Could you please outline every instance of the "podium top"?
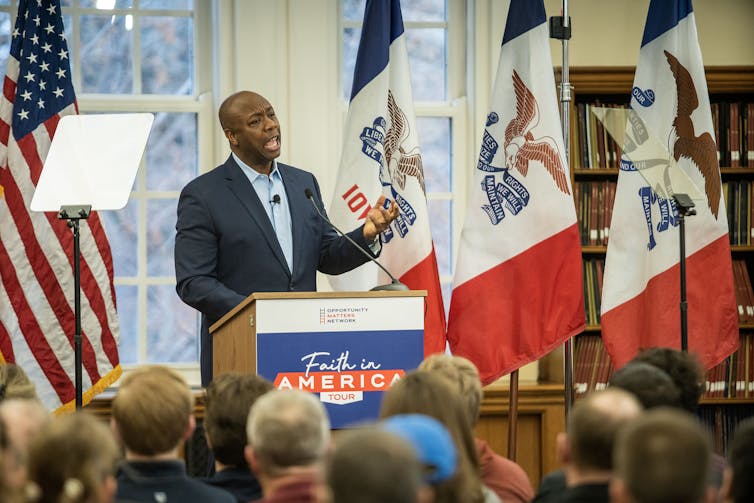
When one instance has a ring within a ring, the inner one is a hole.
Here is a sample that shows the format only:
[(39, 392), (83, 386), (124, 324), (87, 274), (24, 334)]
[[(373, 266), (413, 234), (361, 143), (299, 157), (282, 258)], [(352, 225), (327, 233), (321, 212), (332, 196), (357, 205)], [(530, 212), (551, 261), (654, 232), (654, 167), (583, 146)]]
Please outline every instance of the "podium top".
[(380, 298), (423, 297), (427, 296), (427, 290), (412, 290), (408, 291), (370, 291), (348, 292), (344, 291), (332, 292), (254, 292), (227, 313), (220, 319), (209, 327), (209, 332), (212, 333), (253, 302), (259, 300), (307, 299), (370, 298)]

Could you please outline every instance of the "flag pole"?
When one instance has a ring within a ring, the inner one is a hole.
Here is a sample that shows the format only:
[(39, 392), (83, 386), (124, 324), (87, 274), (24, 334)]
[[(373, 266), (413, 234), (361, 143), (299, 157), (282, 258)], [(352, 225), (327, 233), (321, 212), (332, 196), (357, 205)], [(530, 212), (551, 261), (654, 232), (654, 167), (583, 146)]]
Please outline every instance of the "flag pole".
[(515, 462), (516, 458), (516, 439), (518, 412), (518, 398), (519, 376), (519, 370), (517, 369), (510, 373), (509, 391), (509, 410), (508, 433), (508, 451), (507, 458)]
[[(560, 91), (562, 132), (565, 150), (565, 159), (569, 173), (571, 172), (570, 159), (570, 103), (572, 99), (571, 91), (572, 87), (569, 80), (568, 44), (571, 36), (571, 26), (568, 11), (568, 0), (562, 0), (562, 15), (550, 17), (550, 38), (562, 40), (562, 65)], [(565, 400), (565, 413), (567, 418), (574, 401), (573, 362), (573, 338), (568, 338), (564, 344), (564, 378)]]

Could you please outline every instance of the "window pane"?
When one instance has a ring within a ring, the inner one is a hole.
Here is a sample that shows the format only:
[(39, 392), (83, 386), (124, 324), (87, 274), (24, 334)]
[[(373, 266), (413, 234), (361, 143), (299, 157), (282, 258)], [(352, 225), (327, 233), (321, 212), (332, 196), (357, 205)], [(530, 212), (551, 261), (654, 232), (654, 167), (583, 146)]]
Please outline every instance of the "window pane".
[(344, 19), (348, 20), (357, 21), (362, 21), (363, 19), (365, 4), (365, 0), (344, 0), (343, 5), (343, 13)]
[(138, 291), (138, 287), (130, 285), (115, 285), (116, 294), (117, 308), (120, 330), (120, 342), (118, 347), (120, 363), (125, 364), (131, 364), (138, 363), (138, 330), (139, 322), (137, 306)]
[(175, 277), (173, 249), (174, 247), (177, 199), (153, 199), (147, 201), (147, 275), (152, 276), (160, 276)]
[(415, 101), (445, 101), (446, 93), (445, 29), (440, 28), (425, 28), (406, 30), (406, 40), (409, 56), (413, 95)]
[(178, 191), (198, 174), (197, 141), (197, 116), (193, 113), (162, 113), (155, 114), (155, 119), (146, 148), (146, 159), (147, 189), (165, 191), (173, 190)]
[(197, 311), (182, 302), (177, 295), (173, 285), (154, 285), (147, 288), (147, 361), (152, 362), (174, 363), (189, 362), (197, 362), (199, 347), (198, 342), (199, 324)]
[(132, 62), (132, 49), (133, 43), (132, 32), (125, 28), (125, 16), (81, 16), (80, 20), (81, 32), (81, 52), (79, 56), (81, 63), (81, 70), (82, 92), (93, 93), (133, 93)]
[(451, 256), (452, 244), (452, 210), (451, 201), (447, 200), (428, 200), (428, 206), (432, 237), (434, 243), (438, 265), (438, 271), (440, 275), (450, 275), (452, 264)]
[(445, 0), (423, 0), (405, 1), (401, 2), (401, 9), (404, 21), (445, 21), (446, 12), (445, 7)]
[(343, 95), (346, 100), (350, 102), (352, 83), (353, 85), (353, 76), (361, 33), (361, 28), (346, 28), (344, 31), (343, 64)]
[(194, 0), (141, 0), (139, 4), (139, 9), (149, 9), (172, 10), (192, 10), (194, 5)]
[(13, 30), (13, 27), (11, 23), (11, 15), (7, 12), (0, 12), (0, 70), (4, 75), (6, 70), (7, 60), (9, 53), (11, 41), (11, 34)]
[(422, 157), (426, 188), (427, 192), (452, 192), (451, 175), (451, 152), (450, 119), (443, 117), (421, 117), (416, 120)]
[(137, 239), (138, 219), (138, 201), (130, 200), (124, 209), (113, 211), (103, 211), (99, 213), (103, 221), (113, 257), (114, 275), (118, 277), (133, 277), (137, 275), (138, 267)]
[(133, 7), (133, 0), (79, 0), (79, 6), (86, 8), (96, 8), (104, 10), (113, 9), (128, 9)]
[(142, 89), (145, 94), (173, 94), (188, 95), (193, 93), (192, 65), (193, 57), (192, 49), (193, 45), (192, 19), (188, 17), (177, 18), (165, 17), (142, 17), (140, 26)]

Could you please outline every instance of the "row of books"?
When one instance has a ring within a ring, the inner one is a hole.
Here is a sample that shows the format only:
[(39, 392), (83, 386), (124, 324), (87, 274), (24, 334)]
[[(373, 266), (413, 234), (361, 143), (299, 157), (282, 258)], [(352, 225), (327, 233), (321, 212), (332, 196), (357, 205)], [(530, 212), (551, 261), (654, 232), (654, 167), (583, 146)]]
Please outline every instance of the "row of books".
[[(607, 246), (609, 238), (609, 232), (617, 183), (616, 181), (602, 180), (604, 181), (574, 181), (574, 196), (577, 209), (581, 246)], [(723, 191), (729, 228), (730, 244), (747, 246), (753, 244), (754, 224), (752, 197), (754, 190), (754, 181), (743, 180), (723, 182)]]
[(737, 181), (723, 182), (723, 193), (726, 207), (729, 230), (730, 243), (733, 245), (752, 245), (752, 240), (754, 218), (752, 218), (752, 193), (754, 190), (754, 182), (746, 180)]
[(605, 259), (593, 258), (583, 260), (583, 273), (585, 304), (585, 312), (587, 325), (595, 326), (600, 324), (601, 295), (602, 291), (604, 265)]
[(723, 101), (711, 103), (711, 110), (718, 149), (718, 159), (721, 166), (736, 168), (742, 167), (754, 168), (754, 103), (747, 103)]
[(754, 291), (749, 274), (747, 265), (744, 260), (737, 259), (732, 261), (733, 266), (734, 282), (739, 322), (744, 323), (754, 323)]
[(742, 332), (739, 350), (708, 371), (706, 377), (706, 389), (704, 397), (709, 398), (754, 398), (754, 332)]
[(577, 103), (576, 108), (577, 132), (575, 136), (578, 143), (577, 148), (579, 165), (573, 167), (583, 169), (615, 169), (619, 167), (621, 155), (621, 147), (611, 136), (592, 112), (593, 107), (627, 108), (625, 104), (617, 104), (613, 103), (605, 104), (598, 101), (591, 103)]
[[(746, 331), (741, 333), (741, 337), (739, 350), (706, 373), (704, 398), (733, 398), (754, 399), (754, 332)], [(573, 373), (575, 396), (583, 395), (591, 391), (604, 389), (607, 385), (614, 369), (601, 337), (597, 335), (582, 335), (577, 338), (575, 343)]]
[(574, 186), (574, 197), (576, 201), (581, 243), (583, 246), (596, 245), (607, 246), (617, 181), (575, 181)]
[(699, 409), (697, 414), (700, 419), (702, 424), (709, 433), (712, 440), (714, 451), (721, 455), (726, 456), (728, 449), (728, 445), (734, 434), (736, 426), (743, 420), (754, 417), (754, 404), (736, 404), (732, 405), (708, 404), (703, 404)]
[[(717, 101), (711, 104), (711, 110), (718, 152), (718, 159), (722, 167), (740, 168), (738, 167), (754, 168), (754, 103), (748, 103), (724, 101)], [(627, 108), (626, 103), (601, 103), (599, 99), (592, 102), (581, 102), (576, 104), (576, 119), (577, 127), (576, 142), (577, 162), (575, 168), (586, 169), (615, 169), (619, 167), (621, 155), (621, 147), (611, 136), (592, 112), (593, 107)]]

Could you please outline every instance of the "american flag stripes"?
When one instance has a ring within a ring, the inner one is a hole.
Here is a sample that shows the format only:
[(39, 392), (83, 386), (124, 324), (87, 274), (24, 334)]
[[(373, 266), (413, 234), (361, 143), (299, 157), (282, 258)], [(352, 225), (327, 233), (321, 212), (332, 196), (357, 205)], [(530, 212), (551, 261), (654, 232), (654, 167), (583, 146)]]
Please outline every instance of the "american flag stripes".
[[(0, 355), (4, 361), (20, 365), (35, 383), (41, 399), (51, 409), (72, 408), (75, 396), (73, 335), (75, 330), (74, 308), (73, 237), (65, 222), (52, 213), (31, 213), (29, 206), (59, 120), (62, 116), (78, 113), (70, 72), (70, 58), (65, 38), (60, 6), (57, 0), (21, 0), (14, 30), (0, 105)], [(83, 399), (85, 403), (119, 377), (121, 372), (117, 350), (119, 327), (116, 313), (111, 250), (99, 216), (93, 212), (87, 221), (81, 225), (81, 290), (83, 350)]]

